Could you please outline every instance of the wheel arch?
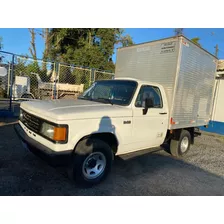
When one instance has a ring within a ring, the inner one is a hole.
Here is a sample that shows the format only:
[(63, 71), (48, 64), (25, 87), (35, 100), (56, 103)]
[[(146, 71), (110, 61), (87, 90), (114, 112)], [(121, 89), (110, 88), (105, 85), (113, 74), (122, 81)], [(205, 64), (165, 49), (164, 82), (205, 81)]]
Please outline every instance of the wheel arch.
[(85, 139), (90, 138), (96, 138), (101, 140), (107, 143), (112, 149), (114, 154), (116, 154), (118, 150), (119, 141), (118, 141), (117, 137), (114, 133), (108, 132), (96, 132), (98, 133), (93, 133), (86, 135), (78, 140), (74, 147), (74, 151), (75, 149), (79, 143), (80, 142)]
[(172, 135), (170, 134), (168, 134), (172, 136), (170, 137), (175, 140), (179, 140), (181, 135), (182, 131), (185, 130), (189, 132), (191, 136), (191, 144), (194, 144), (194, 127), (189, 127), (191, 128), (176, 129), (173, 130)]

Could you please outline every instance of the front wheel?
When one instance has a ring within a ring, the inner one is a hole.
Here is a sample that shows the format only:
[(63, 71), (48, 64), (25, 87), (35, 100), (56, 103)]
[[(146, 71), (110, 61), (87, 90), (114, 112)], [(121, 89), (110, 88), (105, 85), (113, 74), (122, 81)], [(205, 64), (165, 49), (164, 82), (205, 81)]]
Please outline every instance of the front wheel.
[(99, 183), (106, 178), (111, 169), (113, 158), (113, 153), (111, 147), (105, 142), (99, 139), (89, 138), (90, 139), (85, 139), (79, 142), (75, 149), (72, 159), (70, 168), (69, 169), (70, 178), (72, 178), (77, 184), (87, 186), (91, 186)]
[(188, 130), (182, 130), (179, 140), (176, 140), (172, 139), (170, 143), (170, 151), (171, 155), (175, 156), (176, 157), (181, 157), (183, 156), (189, 151), (191, 142), (191, 136)]

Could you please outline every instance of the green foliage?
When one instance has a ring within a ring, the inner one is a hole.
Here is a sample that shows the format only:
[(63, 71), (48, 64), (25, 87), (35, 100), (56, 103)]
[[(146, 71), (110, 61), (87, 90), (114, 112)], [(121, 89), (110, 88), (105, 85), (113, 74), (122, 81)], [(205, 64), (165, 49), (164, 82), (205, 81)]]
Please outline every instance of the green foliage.
[(50, 47), (48, 58), (52, 60), (55, 60), (72, 64), (90, 67), (96, 68), (104, 70), (110, 70), (114, 71), (115, 66), (112, 60), (112, 56), (114, 52), (114, 47), (117, 43), (123, 46), (128, 46), (134, 44), (131, 37), (128, 35), (124, 35), (124, 29), (108, 28), (84, 28), (80, 29), (76, 28), (55, 28), (50, 30), (50, 38), (51, 42)]
[(75, 83), (75, 79), (73, 75), (72, 74), (71, 67), (69, 66), (61, 66), (59, 72), (59, 83), (67, 83), (71, 84)]
[(121, 43), (123, 47), (125, 47), (133, 45), (134, 43), (130, 35), (126, 34), (128, 35), (122, 37), (120, 40)]
[(76, 85), (84, 84), (84, 87), (85, 89), (90, 86), (90, 70), (88, 69), (74, 67), (70, 66), (62, 65), (61, 67), (60, 65), (59, 76), (59, 83), (78, 84)]
[(196, 37), (194, 38), (192, 38), (191, 41), (197, 45), (201, 47), (201, 46), (200, 42), (199, 44), (200, 38)]

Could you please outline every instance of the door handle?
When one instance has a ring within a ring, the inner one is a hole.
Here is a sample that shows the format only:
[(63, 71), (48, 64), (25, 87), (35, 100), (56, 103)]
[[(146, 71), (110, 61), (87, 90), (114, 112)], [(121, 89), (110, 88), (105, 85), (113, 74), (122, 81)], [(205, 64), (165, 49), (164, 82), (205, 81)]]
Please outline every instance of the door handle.
[(162, 112), (158, 114), (164, 115), (168, 113), (166, 112)]

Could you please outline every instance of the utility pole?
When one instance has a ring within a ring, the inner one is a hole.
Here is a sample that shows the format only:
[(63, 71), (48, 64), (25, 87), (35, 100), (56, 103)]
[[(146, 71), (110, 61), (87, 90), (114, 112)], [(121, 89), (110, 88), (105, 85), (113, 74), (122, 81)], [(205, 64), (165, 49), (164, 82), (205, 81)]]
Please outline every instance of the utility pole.
[(218, 44), (216, 44), (215, 49), (215, 56), (218, 57), (218, 50), (219, 52)]
[(183, 28), (175, 28), (174, 31), (175, 35), (178, 36), (183, 34)]

